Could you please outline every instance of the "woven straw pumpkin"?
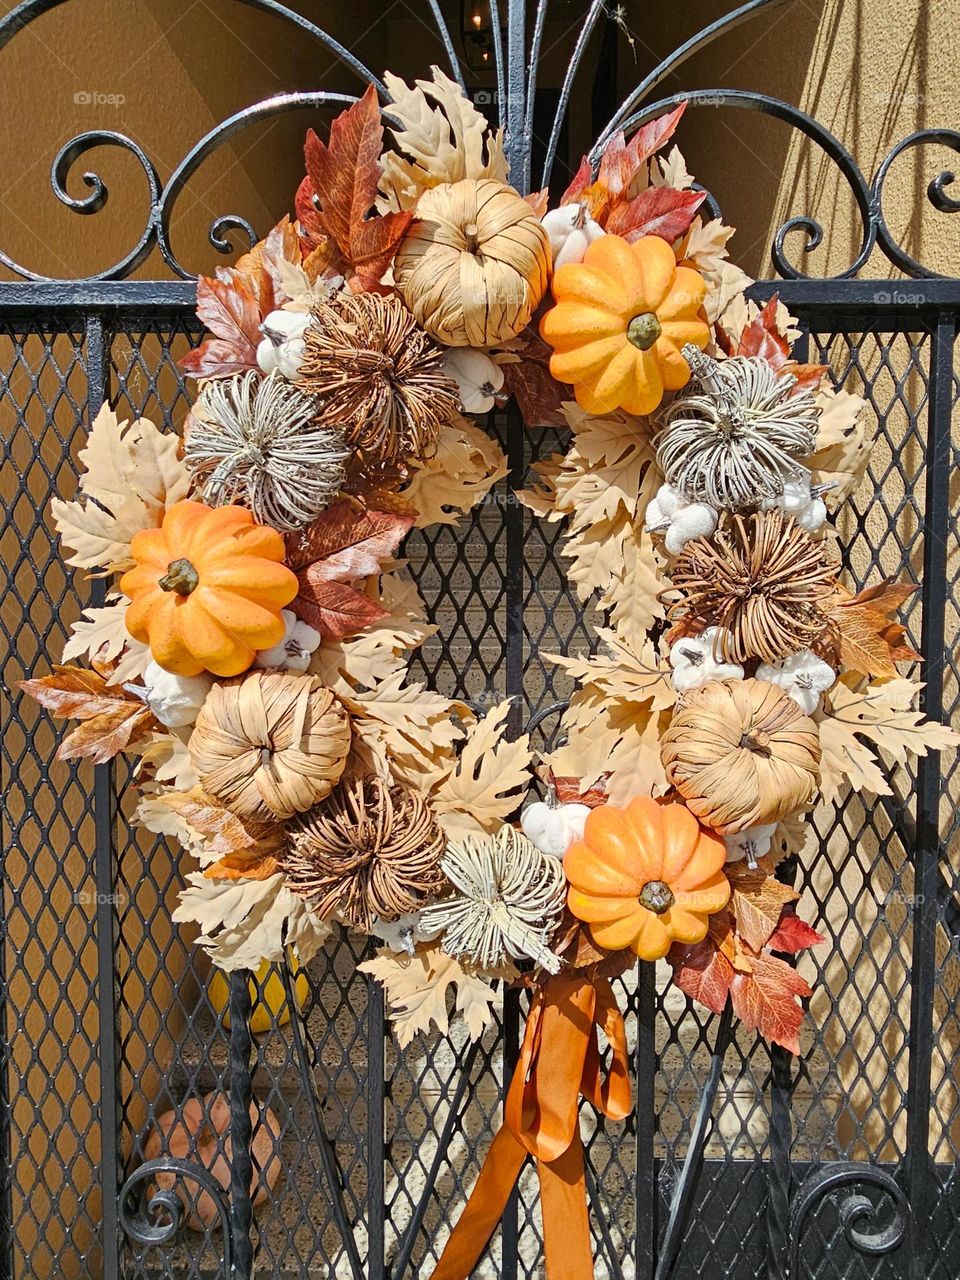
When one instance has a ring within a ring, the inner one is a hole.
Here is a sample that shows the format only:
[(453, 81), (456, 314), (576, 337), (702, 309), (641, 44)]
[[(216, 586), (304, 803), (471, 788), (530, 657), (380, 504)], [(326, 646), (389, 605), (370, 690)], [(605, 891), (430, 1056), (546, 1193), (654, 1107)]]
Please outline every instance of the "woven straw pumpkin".
[(468, 179), (426, 190), (417, 204), (417, 219), (401, 245), (394, 263), (395, 282), (406, 304), (424, 330), (446, 346), (486, 347), (509, 339), (524, 330), (546, 290), (550, 265), (549, 237), (529, 204), (511, 187), (492, 179)]
[(241, 817), (263, 821), (285, 819), (311, 808), (329, 794), (343, 772), (351, 736), (347, 713), (319, 678), (279, 671), (265, 671), (213, 687), (202, 708), (189, 743), (190, 753), (204, 791)]
[(712, 681), (685, 694), (660, 744), (667, 777), (699, 819), (722, 834), (734, 834), (750, 827), (777, 822), (812, 803), (817, 793), (821, 750), (817, 726), (780, 687), (755, 679), (740, 681)]

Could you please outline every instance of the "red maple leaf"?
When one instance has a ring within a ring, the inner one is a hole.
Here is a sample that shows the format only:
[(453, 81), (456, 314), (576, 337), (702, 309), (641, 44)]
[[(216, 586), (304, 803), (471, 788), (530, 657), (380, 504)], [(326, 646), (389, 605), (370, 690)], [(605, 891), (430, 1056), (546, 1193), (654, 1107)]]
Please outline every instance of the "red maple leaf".
[(767, 945), (772, 951), (796, 954), (805, 949), (824, 942), (824, 937), (818, 933), (807, 923), (798, 916), (792, 904), (788, 904), (784, 908), (776, 929), (769, 937)]
[(657, 235), (672, 244), (686, 234), (698, 209), (706, 197), (706, 192), (682, 191), (666, 186), (649, 188), (628, 203), (619, 205), (609, 216), (605, 228), (608, 233), (619, 235), (631, 242), (647, 235)]
[(291, 607), (299, 618), (328, 638), (339, 639), (357, 632), (386, 615), (387, 611), (377, 601), (353, 586), (352, 582), (379, 572), (382, 561), (393, 555), (413, 523), (415, 517), (371, 510), (356, 511), (348, 502), (338, 502), (329, 508), (304, 532), (287, 535), (287, 560), (298, 576), (299, 592)]
[(777, 320), (778, 295), (774, 294), (756, 317), (746, 325), (737, 344), (720, 325), (716, 326), (718, 344), (727, 356), (762, 356), (775, 372), (791, 373), (796, 379), (792, 395), (806, 389), (816, 390), (820, 385), (827, 370), (826, 365), (798, 363), (792, 359), (790, 342), (779, 330)]
[(381, 172), (380, 156), (383, 149), (383, 130), (376, 88), (371, 84), (361, 99), (332, 121), (329, 144), (324, 144), (313, 130), (308, 131), (305, 147), (307, 176), (299, 188), (296, 201), (297, 214), (310, 249), (330, 238), (338, 249), (350, 285), (360, 290), (376, 290), (413, 218), (412, 211), (371, 216)]
[(701, 942), (690, 944), (675, 943), (671, 948), (667, 957), (673, 968), (673, 980), (684, 993), (715, 1013), (720, 1014), (725, 1007), (736, 971), (731, 961), (709, 933)]
[(790, 964), (767, 952), (754, 953), (748, 950), (751, 972), (737, 972), (732, 979), (730, 993), (734, 1011), (745, 1025), (760, 1032), (763, 1037), (782, 1046), (792, 1053), (799, 1054), (799, 1030), (805, 1012), (797, 999), (810, 996), (813, 992), (807, 983)]
[(221, 377), (257, 367), (256, 351), (260, 338), (259, 327), (262, 317), (259, 301), (248, 277), (238, 273), (229, 280), (200, 277), (197, 286), (197, 316), (214, 336), (187, 354), (180, 362), (180, 366), (187, 374), (197, 378)]
[(549, 362), (552, 351), (540, 337), (534, 322), (509, 345), (510, 352), (519, 357), (517, 361), (501, 364), (504, 376), (503, 393), (515, 397), (527, 427), (564, 426), (565, 422), (560, 406), (569, 396), (569, 391), (550, 374)]

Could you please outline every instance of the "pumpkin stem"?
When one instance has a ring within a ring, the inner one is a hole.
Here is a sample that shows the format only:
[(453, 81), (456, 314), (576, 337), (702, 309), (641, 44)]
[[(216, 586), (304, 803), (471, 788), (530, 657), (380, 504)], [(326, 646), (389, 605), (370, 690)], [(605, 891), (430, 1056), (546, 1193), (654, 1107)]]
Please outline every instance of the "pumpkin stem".
[(158, 580), (158, 584), (163, 591), (173, 591), (182, 596), (187, 596), (195, 590), (199, 584), (199, 575), (196, 569), (188, 559), (182, 558), (169, 562), (167, 569), (167, 573)]
[(649, 350), (661, 336), (662, 328), (659, 320), (655, 312), (646, 312), (633, 317), (627, 329), (627, 337), (630, 342), (641, 351)]
[(573, 225), (575, 229), (580, 230), (585, 227), (588, 215), (587, 205), (585, 201), (581, 201), (578, 206)]
[(741, 747), (764, 754), (770, 755), (770, 735), (762, 729), (753, 729), (742, 734), (740, 742)]
[(662, 915), (671, 908), (675, 901), (675, 897), (669, 886), (664, 881), (656, 880), (645, 883), (639, 895), (640, 905), (657, 915)]
[(554, 810), (560, 807), (558, 799), (556, 786), (552, 783), (547, 785), (545, 796), (545, 804), (548, 809)]
[(465, 238), (467, 251), (474, 254), (478, 252), (480, 247), (479, 232), (478, 224), (471, 222), (464, 225), (463, 232)]

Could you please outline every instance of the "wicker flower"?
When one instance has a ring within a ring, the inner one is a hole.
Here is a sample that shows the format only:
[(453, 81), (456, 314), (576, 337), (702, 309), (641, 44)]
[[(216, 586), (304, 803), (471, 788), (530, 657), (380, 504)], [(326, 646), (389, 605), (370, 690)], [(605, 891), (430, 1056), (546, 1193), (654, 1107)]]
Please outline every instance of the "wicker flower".
[(313, 521), (334, 499), (345, 481), (345, 463), (350, 454), (341, 431), (315, 423), (317, 405), (276, 371), (262, 380), (253, 370), (230, 378), (207, 381), (191, 414), (191, 423), (184, 450), (185, 462), (201, 481), (203, 497), (211, 506), (239, 503), (249, 508), (260, 522), (280, 530), (295, 530)]
[(734, 357), (718, 363), (691, 345), (682, 349), (699, 389), (679, 395), (665, 413), (666, 425), (656, 440), (657, 460), (667, 482), (690, 502), (701, 502), (717, 508), (738, 510), (781, 495), (785, 481), (808, 475), (798, 461), (814, 451), (819, 413), (812, 391), (791, 394), (797, 380), (790, 374), (777, 374), (763, 357)]
[(321, 420), (341, 428), (352, 446), (380, 458), (421, 457), (431, 452), (441, 426), (456, 414), (460, 397), (455, 383), (443, 372), (442, 349), (418, 326), (399, 298), (371, 293), (355, 295), (343, 293), (314, 307), (313, 321), (305, 334), (305, 347), (297, 385), (319, 399)]
[(343, 772), (351, 736), (348, 714), (318, 677), (267, 670), (214, 686), (202, 707), (189, 742), (189, 750), (204, 791), (241, 817), (265, 821), (288, 818), (311, 808), (328, 795)]
[(811, 646), (826, 631), (829, 621), (819, 607), (821, 600), (835, 588), (835, 568), (828, 562), (823, 546), (778, 509), (746, 517), (734, 516), (729, 527), (708, 538), (697, 538), (687, 544), (671, 570), (671, 581), (683, 594), (683, 600), (673, 606), (672, 616), (692, 616), (705, 627), (718, 626), (714, 641), (715, 657), (736, 664), (755, 657), (771, 663)]
[(494, 836), (467, 835), (449, 844), (441, 865), (454, 890), (450, 896), (425, 908), (421, 915), (424, 934), (442, 932), (442, 950), (456, 957), (463, 957), (485, 969), (497, 968), (511, 958), (533, 960), (551, 973), (558, 972), (560, 960), (546, 945), (559, 921), (565, 897), (566, 884), (561, 861), (542, 853), (527, 837), (506, 824)]
[(290, 890), (309, 901), (314, 911), (324, 919), (335, 912), (349, 924), (369, 933), (377, 920), (397, 917), (411, 911), (440, 889), (445, 880), (439, 865), (444, 846), (443, 832), (420, 794), (405, 785), (390, 785), (378, 776), (372, 775), (342, 783), (323, 804), (296, 818), (289, 828), (290, 846), (281, 862)]

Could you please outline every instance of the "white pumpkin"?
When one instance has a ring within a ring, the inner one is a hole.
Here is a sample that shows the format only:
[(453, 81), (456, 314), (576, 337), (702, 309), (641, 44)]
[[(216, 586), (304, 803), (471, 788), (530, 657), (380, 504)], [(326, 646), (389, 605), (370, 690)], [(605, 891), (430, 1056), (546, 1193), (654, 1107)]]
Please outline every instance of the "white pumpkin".
[(193, 725), (214, 682), (212, 677), (206, 674), (190, 677), (179, 676), (167, 671), (151, 659), (143, 674), (145, 687), (144, 701), (159, 722), (169, 728), (181, 728)]
[(761, 663), (757, 670), (757, 679), (780, 686), (803, 710), (807, 715), (812, 715), (818, 708), (821, 694), (831, 687), (836, 679), (836, 672), (807, 648), (775, 664)]
[(412, 956), (419, 943), (428, 941), (437, 936), (436, 933), (424, 932), (421, 912), (417, 911), (403, 914), (392, 920), (375, 919), (372, 926), (372, 934), (382, 941), (387, 948), (396, 952), (404, 952)]
[(827, 508), (820, 494), (830, 486), (811, 487), (811, 476), (807, 474), (796, 479), (786, 480), (783, 485), (783, 492), (777, 498), (765, 500), (761, 505), (764, 510), (779, 506), (803, 528), (809, 532), (815, 532), (825, 523), (827, 516)]
[(696, 636), (682, 638), (674, 643), (670, 650), (669, 661), (672, 671), (671, 677), (674, 687), (680, 692), (696, 688), (712, 680), (743, 680), (744, 668), (738, 664), (721, 661), (714, 657), (714, 645), (719, 628), (712, 626)]
[(769, 852), (777, 823), (754, 826), (738, 833), (722, 837), (726, 846), (726, 862), (730, 864), (746, 859), (748, 866), (752, 868), (757, 864), (758, 859)]
[(590, 811), (589, 806), (579, 803), (559, 804), (555, 786), (551, 784), (547, 788), (545, 800), (535, 802), (526, 807), (521, 815), (521, 830), (542, 853), (557, 858), (562, 858), (573, 841), (582, 838), (586, 819)]
[(595, 220), (590, 217), (585, 205), (581, 203), (570, 203), (548, 212), (541, 220), (550, 240), (553, 268), (572, 263), (582, 262), (588, 246), (605, 233)]
[(281, 615), (285, 628), (284, 637), (277, 645), (257, 653), (254, 664), (258, 668), (283, 669), (296, 672), (305, 672), (309, 667), (311, 656), (321, 643), (322, 637), (318, 631), (302, 621), (289, 609), (282, 609)]
[(304, 334), (311, 321), (310, 313), (276, 310), (268, 314), (259, 328), (264, 336), (257, 348), (257, 361), (261, 370), (267, 374), (277, 369), (284, 378), (292, 381), (298, 377), (304, 350)]
[(465, 413), (484, 414), (493, 409), (504, 382), (504, 370), (484, 352), (470, 348), (451, 348), (444, 356), (443, 363), (446, 374), (456, 382), (460, 396), (461, 406)]
[(697, 502), (687, 503), (674, 488), (666, 484), (661, 486), (657, 493), (647, 506), (645, 521), (647, 532), (663, 532), (665, 549), (671, 555), (678, 555), (689, 540), (700, 536), (710, 536), (716, 531), (719, 517), (716, 509), (706, 504)]

